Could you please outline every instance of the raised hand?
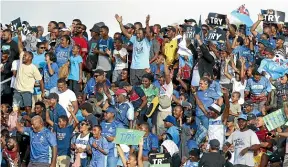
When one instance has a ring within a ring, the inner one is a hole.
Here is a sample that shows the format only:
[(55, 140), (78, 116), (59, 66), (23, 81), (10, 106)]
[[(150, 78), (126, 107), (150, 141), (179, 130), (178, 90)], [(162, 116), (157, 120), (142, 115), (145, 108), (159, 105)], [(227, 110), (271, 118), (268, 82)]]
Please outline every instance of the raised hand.
[(105, 51), (108, 55), (111, 55), (111, 51), (107, 48)]
[(263, 21), (264, 19), (263, 15), (262, 14), (258, 14), (258, 21)]
[(121, 15), (120, 17), (117, 13), (115, 16), (116, 20), (120, 23), (122, 23), (123, 20)]
[(146, 24), (149, 23), (150, 19), (150, 15), (147, 15), (146, 20)]

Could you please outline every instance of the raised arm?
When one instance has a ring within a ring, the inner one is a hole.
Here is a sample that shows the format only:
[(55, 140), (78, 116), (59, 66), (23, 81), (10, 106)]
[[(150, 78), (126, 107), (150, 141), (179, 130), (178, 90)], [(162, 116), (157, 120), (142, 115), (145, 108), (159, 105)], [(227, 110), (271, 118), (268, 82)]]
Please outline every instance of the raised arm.
[(234, 28), (230, 23), (229, 19), (227, 18), (226, 17), (226, 21), (229, 31), (229, 32), (233, 38), (235, 36), (235, 32), (236, 32)]
[(143, 160), (142, 161), (143, 153), (143, 138), (142, 138), (139, 143), (138, 159), (138, 167), (144, 167)]
[(49, 111), (46, 111), (46, 123), (47, 121), (48, 125), (53, 126), (54, 124), (54, 123), (50, 118)]
[(198, 97), (196, 92), (196, 88), (195, 87), (191, 87), (191, 91), (194, 96), (194, 97), (196, 101), (196, 103), (198, 106), (209, 119), (209, 117), (208, 112), (206, 110), (203, 104)]
[(74, 120), (73, 127), (75, 129), (79, 123), (79, 122), (75, 115), (73, 111), (73, 108), (70, 104), (67, 108), (67, 109), (71, 115), (71, 116), (73, 119)]
[(250, 30), (254, 37), (256, 37), (258, 33), (256, 30), (256, 29), (259, 25), (261, 22), (261, 21), (265, 20), (264, 19), (263, 15), (259, 14), (258, 13), (258, 18), (257, 22), (255, 22), (252, 26)]
[[(24, 51), (23, 48), (24, 48), (22, 42), (22, 37), (21, 32), (18, 28), (17, 35), (18, 33), (18, 48), (20, 55), (22, 55), (20, 54)], [(21, 59), (20, 60), (21, 62)]]
[(124, 166), (125, 167), (127, 167), (127, 163), (125, 162), (127, 162), (125, 156), (125, 155), (122, 149), (118, 143), (117, 146), (116, 145), (118, 153)]
[(228, 66), (230, 61), (230, 57), (226, 57), (225, 60), (224, 74), (230, 81), (232, 79), (232, 75), (228, 72)]
[(150, 41), (152, 37), (151, 36), (149, 23), (150, 19), (150, 15), (147, 15), (146, 20), (146, 36)]
[(124, 26), (122, 22), (123, 20), (121, 15), (120, 17), (117, 13), (115, 16), (115, 17), (118, 22), (120, 26), (120, 28), (123, 34), (129, 39), (133, 36), (132, 35), (128, 33)]

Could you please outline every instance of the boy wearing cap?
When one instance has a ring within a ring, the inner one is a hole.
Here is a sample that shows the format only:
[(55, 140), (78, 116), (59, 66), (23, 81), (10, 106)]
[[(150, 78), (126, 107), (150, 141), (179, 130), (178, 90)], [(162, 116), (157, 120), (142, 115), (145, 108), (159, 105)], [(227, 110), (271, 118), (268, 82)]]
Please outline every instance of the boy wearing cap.
[(120, 122), (116, 121), (115, 117), (117, 112), (117, 109), (114, 107), (116, 106), (109, 106), (104, 114), (104, 119), (101, 123), (100, 125), (102, 128), (102, 136), (106, 138), (108, 142), (108, 147), (109, 151), (107, 159), (108, 159), (107, 163), (107, 167), (113, 167), (117, 166), (118, 156), (115, 148), (115, 144), (113, 142), (114, 138), (115, 140), (116, 132), (116, 128), (124, 128)]
[(241, 114), (238, 118), (238, 123), (240, 130), (234, 131), (231, 135), (227, 140), (225, 149), (229, 148), (232, 144), (233, 144), (235, 152), (234, 153), (234, 166), (237, 167), (244, 167), (242, 166), (249, 167), (253, 167), (254, 165), (254, 158), (253, 160), (254, 155), (254, 151), (257, 151), (260, 147), (260, 143), (256, 133), (249, 129), (248, 130), (247, 121), (247, 116), (243, 114)]
[(225, 167), (225, 164), (226, 162), (224, 158), (220, 153), (219, 150), (220, 146), (220, 142), (216, 139), (212, 139), (214, 140), (210, 140), (209, 144), (210, 146), (209, 151), (208, 153), (204, 153), (199, 162), (198, 166), (201, 167), (205, 166), (206, 167)]
[(176, 37), (176, 30), (173, 26), (169, 26), (167, 29), (167, 37), (169, 38), (164, 38), (164, 39), (163, 43), (164, 47), (162, 47), (162, 53), (165, 53), (166, 57), (166, 62), (168, 66), (172, 65), (177, 56), (177, 52), (176, 51), (178, 47), (178, 41)]
[(67, 114), (65, 110), (59, 103), (59, 98), (58, 94), (54, 93), (50, 93), (52, 94), (49, 94), (48, 99), (49, 101), (48, 102), (50, 109), (51, 110), (46, 112), (51, 114), (50, 115), (51, 121), (55, 122), (53, 123), (58, 123), (58, 120), (59, 116), (63, 115), (67, 116)]
[(116, 107), (118, 110), (118, 112), (116, 114), (116, 120), (120, 122), (125, 128), (129, 128), (131, 129), (133, 128), (134, 112), (134, 108), (131, 103), (127, 100), (127, 92), (123, 89), (118, 89), (115, 94), (116, 94), (117, 99), (117, 103)]
[(169, 115), (163, 120), (164, 122), (164, 127), (167, 128), (166, 133), (165, 131), (166, 136), (162, 134), (162, 136), (161, 136), (163, 140), (171, 140), (179, 147), (180, 142), (179, 129), (177, 127), (177, 123), (176, 118), (170, 115)]

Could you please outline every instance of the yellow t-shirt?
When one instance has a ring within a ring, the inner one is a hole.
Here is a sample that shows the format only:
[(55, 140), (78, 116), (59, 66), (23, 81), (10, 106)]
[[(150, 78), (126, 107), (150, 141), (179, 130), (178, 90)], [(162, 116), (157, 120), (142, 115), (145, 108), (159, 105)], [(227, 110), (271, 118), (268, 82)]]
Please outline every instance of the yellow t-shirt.
[(176, 58), (176, 54), (178, 53), (176, 53), (178, 46), (178, 42), (176, 38), (174, 39), (173, 39), (168, 43), (165, 44), (165, 49), (166, 61), (167, 65), (171, 65), (175, 59)]
[(22, 92), (27, 91), (33, 93), (34, 84), (37, 79), (38, 81), (42, 79), (42, 77), (37, 67), (33, 64), (27, 65), (23, 64), (22, 60), (24, 55), (24, 52), (21, 52), (20, 55), (20, 59), (19, 68), (17, 71), (17, 73), (15, 83), (15, 89), (18, 91)]

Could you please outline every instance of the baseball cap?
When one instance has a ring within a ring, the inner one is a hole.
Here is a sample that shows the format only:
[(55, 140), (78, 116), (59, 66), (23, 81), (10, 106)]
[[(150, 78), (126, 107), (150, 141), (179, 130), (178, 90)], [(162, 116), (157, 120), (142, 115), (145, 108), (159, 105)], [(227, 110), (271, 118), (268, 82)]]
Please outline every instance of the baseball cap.
[(236, 118), (234, 116), (230, 115), (227, 120), (227, 122), (234, 122), (234, 118)]
[(176, 28), (172, 26), (168, 26), (167, 29), (167, 31), (172, 30), (174, 32), (176, 32)]
[(245, 101), (244, 106), (252, 106), (253, 104), (254, 103), (250, 100), (246, 100), (248, 101)]
[(257, 42), (260, 43), (261, 43), (266, 47), (270, 46), (269, 42), (268, 41), (268, 40), (261, 39)]
[(135, 27), (134, 24), (130, 23), (127, 23), (127, 24), (123, 26), (127, 29), (133, 28), (132, 29), (136, 28)]
[(192, 22), (196, 24), (196, 21), (194, 19), (190, 18), (191, 19), (185, 19), (184, 21), (185, 23), (190, 22)]
[(270, 47), (266, 47), (264, 51), (270, 53), (270, 54), (274, 54), (273, 49)]
[(246, 121), (247, 121), (247, 115), (243, 114), (242, 114), (238, 117), (238, 121), (240, 119), (242, 119)]
[(253, 120), (257, 118), (253, 113), (249, 113), (247, 116), (247, 119), (248, 121)]
[(211, 148), (219, 149), (220, 145), (220, 143), (217, 139), (214, 139), (210, 140), (209, 144)]
[(50, 99), (54, 99), (58, 100), (59, 98), (58, 94), (54, 93), (50, 93), (48, 97), (46, 98)]
[(116, 94), (117, 96), (121, 94), (125, 96), (127, 96), (127, 93), (125, 89), (119, 89), (115, 92), (115, 96)]
[(285, 37), (282, 35), (279, 36), (275, 39), (277, 40), (281, 39), (281, 40), (285, 41)]
[(176, 118), (170, 115), (169, 115), (162, 121), (167, 122), (169, 122), (173, 124), (174, 125), (176, 125)]
[(117, 108), (116, 110), (115, 106), (109, 106), (106, 111), (106, 113), (112, 113), (116, 114), (117, 112)]
[(69, 28), (63, 28), (59, 31), (67, 31), (71, 32), (71, 29)]
[(221, 113), (221, 107), (218, 105), (214, 103), (208, 107), (209, 110), (210, 108), (210, 110), (215, 112), (220, 115)]

